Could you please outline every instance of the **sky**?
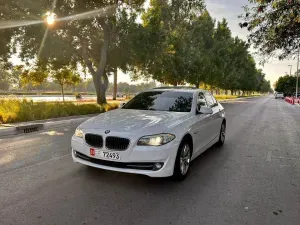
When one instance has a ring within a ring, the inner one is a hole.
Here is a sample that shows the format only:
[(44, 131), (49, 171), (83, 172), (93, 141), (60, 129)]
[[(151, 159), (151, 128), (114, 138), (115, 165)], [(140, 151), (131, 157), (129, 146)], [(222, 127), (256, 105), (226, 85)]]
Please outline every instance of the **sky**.
[[(243, 6), (244, 6), (250, 3), (246, 0), (206, 0), (205, 2), (208, 10), (212, 17), (219, 21), (223, 18), (227, 20), (233, 36), (237, 36), (246, 41), (247, 39), (248, 31), (245, 29), (241, 29), (238, 24), (242, 21), (237, 17), (243, 13)], [(289, 65), (292, 65), (292, 74), (296, 73), (297, 60), (286, 60), (280, 61), (276, 58), (272, 59), (262, 67), (257, 60), (257, 67), (262, 69), (266, 75), (266, 79), (271, 81), (271, 87), (275, 83), (278, 78), (286, 73), (290, 74), (290, 69)], [(130, 77), (120, 71), (118, 77), (119, 82), (130, 82)]]

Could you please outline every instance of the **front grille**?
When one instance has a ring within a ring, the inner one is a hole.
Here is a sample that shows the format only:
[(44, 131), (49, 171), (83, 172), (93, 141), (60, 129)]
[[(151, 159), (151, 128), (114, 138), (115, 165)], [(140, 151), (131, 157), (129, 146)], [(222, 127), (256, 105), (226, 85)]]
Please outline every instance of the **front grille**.
[[(130, 163), (120, 162), (110, 161), (93, 158), (90, 157), (79, 152), (75, 151), (75, 156), (86, 161), (96, 164), (111, 167), (128, 169), (147, 170), (156, 170), (154, 166), (155, 163), (135, 163), (137, 162)], [(163, 163), (160, 164), (163, 165)]]
[(112, 150), (126, 150), (128, 148), (130, 141), (129, 139), (117, 137), (107, 137), (106, 140), (105, 145), (106, 143), (106, 148)]
[(103, 146), (103, 137), (99, 135), (93, 134), (85, 134), (85, 140), (87, 144), (93, 147), (100, 148), (104, 147)]

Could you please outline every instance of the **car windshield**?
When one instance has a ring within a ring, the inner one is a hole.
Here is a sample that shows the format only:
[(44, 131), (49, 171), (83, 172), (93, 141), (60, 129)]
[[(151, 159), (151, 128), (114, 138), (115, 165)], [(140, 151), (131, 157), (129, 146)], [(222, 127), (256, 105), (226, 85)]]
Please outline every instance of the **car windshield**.
[(144, 92), (139, 94), (130, 101), (125, 105), (124, 105), (123, 109), (127, 109), (148, 110), (161, 111), (184, 112), (189, 112), (191, 111), (193, 95), (192, 93), (184, 92), (162, 91), (153, 91), (151, 92)]

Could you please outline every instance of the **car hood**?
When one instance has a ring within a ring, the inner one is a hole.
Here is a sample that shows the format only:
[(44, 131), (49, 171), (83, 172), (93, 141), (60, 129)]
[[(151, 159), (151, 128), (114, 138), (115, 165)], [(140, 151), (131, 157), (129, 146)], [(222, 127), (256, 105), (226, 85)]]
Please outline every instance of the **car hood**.
[(81, 124), (80, 127), (82, 129), (94, 129), (107, 130), (119, 132), (144, 133), (158, 133), (166, 131), (171, 128), (181, 123), (190, 117), (190, 113), (175, 112), (155, 111), (141, 110), (121, 109), (117, 109), (99, 115), (99, 116), (90, 119)]

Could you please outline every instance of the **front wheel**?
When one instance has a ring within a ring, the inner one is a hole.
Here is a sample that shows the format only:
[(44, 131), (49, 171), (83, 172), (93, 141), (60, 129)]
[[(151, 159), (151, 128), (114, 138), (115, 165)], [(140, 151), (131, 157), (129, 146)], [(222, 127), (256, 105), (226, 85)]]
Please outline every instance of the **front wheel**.
[(175, 163), (174, 170), (173, 178), (180, 181), (184, 179), (187, 175), (188, 174), (191, 160), (191, 149), (190, 145), (187, 141), (183, 141), (180, 145), (178, 151)]
[(219, 139), (217, 143), (217, 145), (221, 147), (222, 146), (224, 145), (226, 133), (226, 125), (224, 121), (221, 126), (219, 137)]

